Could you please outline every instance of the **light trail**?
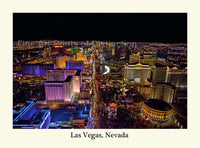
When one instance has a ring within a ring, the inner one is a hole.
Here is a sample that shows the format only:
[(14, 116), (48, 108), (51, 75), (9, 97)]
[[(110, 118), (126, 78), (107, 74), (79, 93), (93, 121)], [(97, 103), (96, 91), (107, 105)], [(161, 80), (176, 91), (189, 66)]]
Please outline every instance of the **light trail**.
[(103, 75), (109, 73), (110, 72), (110, 68), (107, 66), (105, 66), (106, 72), (103, 73)]

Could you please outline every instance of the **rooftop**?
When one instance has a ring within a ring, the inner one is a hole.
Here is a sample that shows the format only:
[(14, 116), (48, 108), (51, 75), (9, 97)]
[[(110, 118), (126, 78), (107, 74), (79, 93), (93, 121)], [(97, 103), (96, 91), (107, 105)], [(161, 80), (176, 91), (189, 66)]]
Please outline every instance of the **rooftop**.
[(162, 111), (168, 111), (172, 109), (171, 105), (161, 100), (155, 99), (146, 99), (144, 102), (145, 104), (151, 108)]
[(69, 75), (64, 82), (70, 82), (73, 76), (71, 75)]
[(80, 76), (81, 70), (77, 70), (76, 74), (74, 75), (76, 76)]

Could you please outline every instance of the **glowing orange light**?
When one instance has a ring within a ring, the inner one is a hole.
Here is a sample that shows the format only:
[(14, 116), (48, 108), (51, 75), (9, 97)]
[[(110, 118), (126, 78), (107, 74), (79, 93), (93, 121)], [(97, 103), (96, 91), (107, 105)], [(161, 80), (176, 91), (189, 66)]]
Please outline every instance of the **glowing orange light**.
[(116, 104), (115, 103), (111, 103), (110, 106), (111, 107), (116, 107)]

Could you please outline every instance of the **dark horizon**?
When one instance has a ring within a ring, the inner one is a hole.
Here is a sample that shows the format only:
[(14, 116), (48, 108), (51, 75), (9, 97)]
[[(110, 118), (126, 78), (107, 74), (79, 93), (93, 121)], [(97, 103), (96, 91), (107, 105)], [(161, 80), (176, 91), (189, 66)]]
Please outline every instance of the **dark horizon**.
[(24, 40), (24, 41), (31, 40), (60, 40), (85, 41), (89, 40), (112, 41), (122, 41), (149, 42), (172, 43), (187, 43), (187, 13), (13, 13), (13, 41)]

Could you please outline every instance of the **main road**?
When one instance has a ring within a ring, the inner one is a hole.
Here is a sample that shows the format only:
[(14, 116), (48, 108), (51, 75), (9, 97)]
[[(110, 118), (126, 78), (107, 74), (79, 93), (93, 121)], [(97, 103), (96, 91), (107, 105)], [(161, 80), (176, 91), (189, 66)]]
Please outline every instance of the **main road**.
[(98, 83), (95, 77), (96, 71), (96, 65), (95, 67), (96, 62), (98, 62), (95, 58), (94, 54), (94, 50), (92, 55), (93, 59), (93, 67), (92, 82), (92, 93), (93, 91), (92, 95), (93, 93), (92, 100), (92, 128), (95, 129), (95, 128), (98, 129), (102, 128), (102, 123), (101, 116), (99, 110), (100, 112), (100, 107), (102, 104), (100, 101), (97, 89), (100, 89), (96, 86), (98, 86)]

